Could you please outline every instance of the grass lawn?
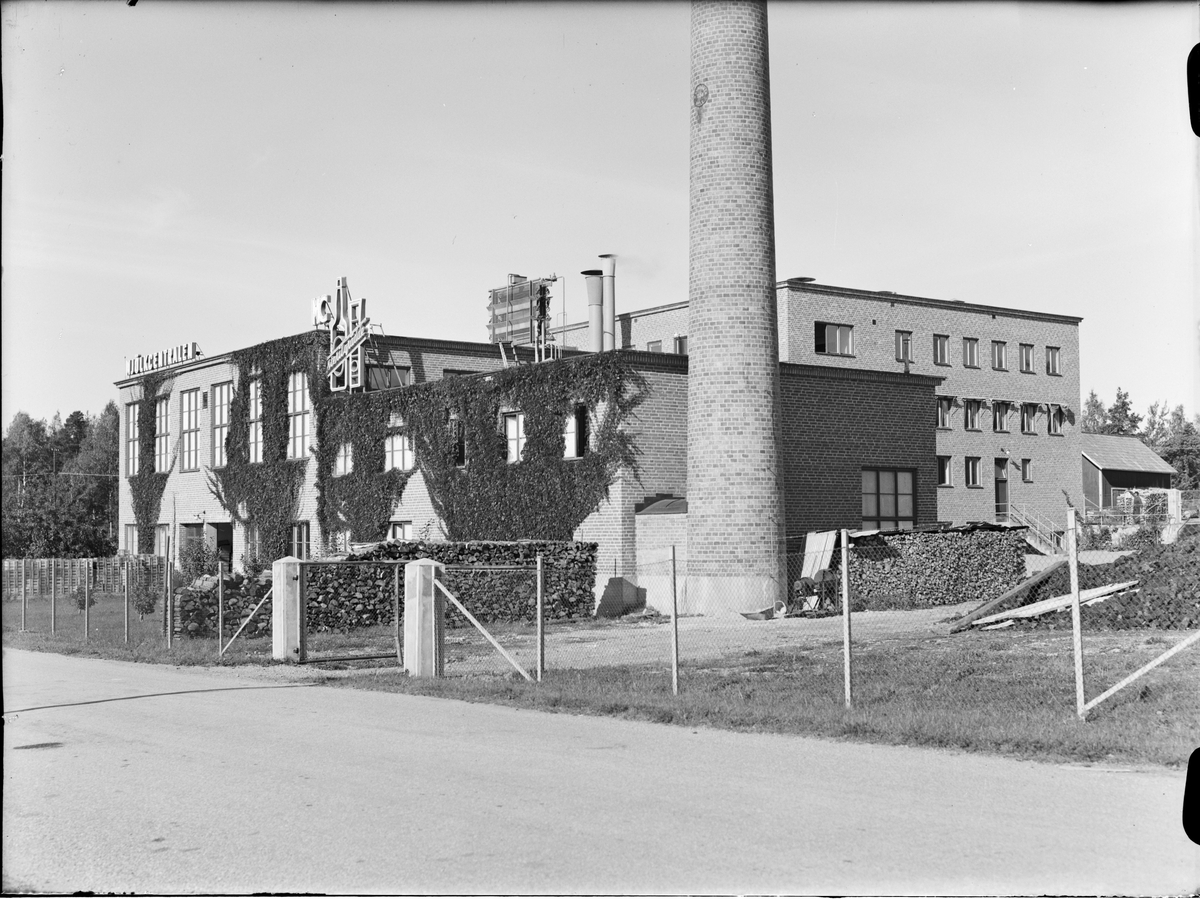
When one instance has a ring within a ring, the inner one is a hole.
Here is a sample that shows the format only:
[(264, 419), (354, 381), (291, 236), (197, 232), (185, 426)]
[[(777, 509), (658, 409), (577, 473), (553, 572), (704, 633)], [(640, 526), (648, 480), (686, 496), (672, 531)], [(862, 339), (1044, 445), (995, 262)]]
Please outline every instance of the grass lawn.
[[(548, 672), (542, 684), (529, 684), (513, 674), (415, 681), (397, 670), (381, 669), (328, 680), (341, 687), (394, 691), (552, 711), (615, 716), (679, 725), (854, 739), (875, 742), (951, 748), (1050, 761), (1183, 766), (1200, 739), (1200, 651), (1184, 651), (1093, 711), (1086, 723), (1076, 719), (1071, 635), (992, 632), (946, 637), (887, 640), (855, 648), (855, 710), (843, 708), (841, 647), (833, 642), (765, 652), (752, 651), (681, 669), (681, 696), (671, 695), (669, 669), (647, 666), (616, 666)], [(1090, 699), (1165, 650), (1185, 634), (1141, 630), (1085, 635), (1085, 682)]]
[[(679, 725), (804, 735), (967, 750), (1048, 761), (1183, 766), (1200, 740), (1200, 646), (1184, 651), (1093, 711), (1085, 724), (1076, 718), (1070, 632), (993, 631), (947, 636), (901, 636), (855, 640), (854, 711), (843, 709), (841, 644), (825, 635), (795, 633), (793, 645), (738, 649), (681, 664), (681, 696), (672, 695), (665, 653), (640, 657), (629, 649), (648, 637), (655, 648), (667, 630), (638, 622), (573, 622), (569, 633), (557, 633), (559, 622), (547, 629), (548, 674), (540, 685), (524, 682), (469, 628), (447, 628), (447, 678), (436, 680), (412, 680), (392, 663), (327, 663), (307, 669), (315, 680), (340, 687), (401, 692), (559, 712), (616, 716)], [(140, 620), (132, 613), (130, 644), (123, 640), (124, 611), (119, 597), (100, 597), (91, 611), (89, 642), (82, 642), (82, 617), (71, 603), (59, 603), (56, 635), (49, 635), (48, 600), (42, 610), (27, 609), (27, 632), (20, 632), (20, 603), (3, 603), (3, 646), (123, 660), (182, 665), (217, 665), (216, 639), (177, 639), (168, 651), (157, 613)], [(1187, 635), (1178, 631), (1131, 630), (1084, 633), (1086, 696), (1094, 697)], [(310, 652), (326, 655), (392, 651), (395, 637), (389, 626), (344, 634), (311, 634)], [(531, 625), (496, 627), (495, 637), (532, 673), (534, 661)], [(272, 665), (270, 640), (242, 638), (225, 654), (223, 665)]]

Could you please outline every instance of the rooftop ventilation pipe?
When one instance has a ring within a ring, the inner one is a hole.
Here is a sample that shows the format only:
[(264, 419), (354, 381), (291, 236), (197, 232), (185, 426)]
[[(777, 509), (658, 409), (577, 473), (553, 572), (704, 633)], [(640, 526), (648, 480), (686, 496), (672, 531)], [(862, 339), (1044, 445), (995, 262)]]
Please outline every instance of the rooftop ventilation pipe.
[(612, 254), (605, 254), (600, 256), (603, 262), (603, 349), (607, 351), (615, 349), (615, 264), (616, 256)]
[(588, 298), (589, 316), (589, 351), (594, 352), (600, 352), (603, 348), (603, 295), (602, 278), (603, 272), (599, 270), (587, 270), (580, 273), (585, 277)]

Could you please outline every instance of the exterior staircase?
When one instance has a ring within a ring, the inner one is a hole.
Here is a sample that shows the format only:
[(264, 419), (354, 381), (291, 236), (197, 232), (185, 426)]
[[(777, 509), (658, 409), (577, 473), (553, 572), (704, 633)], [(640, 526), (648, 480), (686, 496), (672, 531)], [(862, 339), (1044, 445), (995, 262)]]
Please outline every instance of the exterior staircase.
[(1054, 527), (1051, 522), (1022, 506), (1015, 504), (1008, 504), (1008, 518), (1011, 523), (1026, 527), (1025, 539), (1034, 548), (1047, 555), (1060, 555), (1066, 551), (1063, 531)]

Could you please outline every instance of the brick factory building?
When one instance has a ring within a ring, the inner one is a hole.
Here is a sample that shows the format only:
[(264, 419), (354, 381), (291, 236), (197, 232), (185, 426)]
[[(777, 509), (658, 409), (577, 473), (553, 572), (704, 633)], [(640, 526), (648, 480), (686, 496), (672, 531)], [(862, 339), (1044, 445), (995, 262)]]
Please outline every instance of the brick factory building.
[[(814, 460), (803, 483), (810, 494), (820, 497), (825, 467), (839, 442), (846, 441), (855, 457), (866, 440), (914, 442), (916, 435), (879, 416), (880, 394), (895, 388), (883, 376), (901, 377), (908, 372), (942, 379), (927, 407), (919, 411), (918, 430), (928, 422), (935, 430), (935, 447), (919, 470), (916, 491), (940, 521), (962, 524), (974, 521), (1045, 521), (1062, 530), (1064, 490), (1076, 507), (1082, 508), (1080, 429), (1076, 414), (1079, 394), (1079, 318), (1053, 314), (817, 284), (808, 278), (795, 278), (776, 284), (780, 368), (785, 385), (794, 370), (842, 371), (840, 405), (810, 412), (808, 433), (787, 423), (801, 420), (796, 391), (784, 395), (784, 451), (795, 457), (797, 440)], [(618, 346), (665, 354), (687, 352), (689, 303), (679, 301), (617, 316)], [(877, 526), (865, 508), (860, 521), (844, 504), (845, 482), (820, 503), (816, 514), (789, 515), (788, 533), (793, 533), (801, 520), (838, 521), (837, 526)], [(567, 347), (587, 346), (590, 326), (585, 322), (560, 328), (555, 335)], [(839, 515), (826, 514), (831, 503), (838, 504)], [(857, 377), (857, 390), (845, 387)]]
[[(278, 453), (301, 471), (293, 517), (287, 524), (285, 551), (303, 558), (345, 548), (350, 534), (323, 530), (318, 516), (317, 414), (310, 374), (298, 370), (288, 373), (286, 395), (272, 413), (252, 368), (238, 368), (246, 349), (211, 356), (167, 352), (127, 368), (139, 372), (117, 382), (121, 410), (121, 551), (163, 551), (170, 536), (174, 557), (181, 543), (202, 539), (237, 566), (263, 539), (243, 511), (241, 522), (225, 508), (215, 486), (231, 455), (230, 432), (240, 414), (246, 435), (245, 462), (252, 468), (262, 461), (267, 431), (287, 433)], [(910, 528), (938, 521), (937, 436), (930, 413), (942, 383), (938, 374), (839, 367), (785, 360), (779, 366), (785, 532), (794, 551), (806, 531), (863, 526)], [(637, 472), (625, 465), (615, 472), (605, 496), (574, 530), (573, 537), (600, 543), (597, 596), (614, 585), (635, 585), (638, 560), (661, 546), (661, 538), (646, 535), (639, 546), (637, 510), (658, 497), (687, 497), (688, 355), (629, 348), (614, 354), (644, 384), (641, 402), (622, 425), (637, 453)], [(489, 378), (507, 367), (566, 366), (593, 354), (566, 349), (560, 361), (535, 362), (533, 347), (499, 348), (496, 344), (412, 338), (375, 333), (364, 346), (359, 391), (329, 394), (326, 408), (334, 412), (355, 395), (384, 396), (452, 378)], [(420, 453), (406, 432), (387, 432), (383, 468), (412, 473), (383, 530), (369, 539), (445, 538), (446, 528), (431, 494)], [(140, 471), (161, 474), (161, 501), (139, 531), (133, 485)], [(597, 410), (591, 420), (564, 420), (567, 459), (585, 457), (600, 426)], [(492, 427), (517, 444), (510, 464), (522, 465), (523, 423), (520, 409), (504, 405)], [(338, 453), (330, 478), (337, 481), (366, 462), (361, 445)], [(891, 520), (864, 520), (864, 473), (874, 477), (870, 500), (891, 510)], [(323, 331), (308, 332), (324, 366), (327, 356)], [(152, 443), (144, 441), (140, 415), (154, 421)], [(686, 533), (677, 540), (680, 559), (687, 557)], [(149, 400), (142, 396), (148, 382), (156, 392)]]

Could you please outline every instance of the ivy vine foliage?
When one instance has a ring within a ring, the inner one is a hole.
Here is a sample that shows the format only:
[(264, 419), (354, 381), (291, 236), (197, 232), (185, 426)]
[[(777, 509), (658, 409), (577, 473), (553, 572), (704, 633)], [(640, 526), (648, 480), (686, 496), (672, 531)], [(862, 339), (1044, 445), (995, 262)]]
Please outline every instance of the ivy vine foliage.
[[(407, 477), (384, 469), (384, 441), (389, 431), (405, 432), (411, 437), (418, 467), (424, 475), (434, 508), (452, 541), (571, 540), (579, 524), (599, 506), (622, 465), (637, 473), (636, 446), (621, 426), (643, 399), (646, 383), (618, 351), (503, 369), (485, 375), (461, 376), (384, 392), (331, 396), (322, 409), (318, 472), (319, 508), (323, 532), (348, 525), (355, 541), (383, 540), (394, 502), (401, 497)], [(591, 441), (582, 459), (564, 459), (564, 425), (578, 405), (587, 408)], [(521, 461), (508, 464), (503, 415), (507, 411), (524, 412), (525, 443)], [(353, 446), (353, 473), (337, 478), (330, 477), (338, 447), (345, 442)]]
[[(231, 402), (225, 467), (208, 472), (209, 490), (235, 522), (257, 528), (260, 556), (270, 559), (282, 558), (289, 553), (289, 527), (294, 521), (309, 458), (289, 459), (288, 379), (294, 371), (307, 374), (312, 409), (318, 409), (329, 393), (324, 369), (326, 346), (321, 332), (313, 331), (260, 344), (231, 354), (238, 374)], [(259, 379), (262, 462), (250, 463), (250, 380)]]
[(163, 372), (149, 372), (140, 379), (141, 395), (137, 402), (138, 454), (138, 469), (135, 475), (128, 477), (131, 491), (132, 507), (137, 529), (138, 553), (152, 554), (154, 550), (155, 531), (161, 507), (161, 500), (171, 469), (161, 472), (155, 471), (156, 455), (156, 405), (161, 393), (170, 394), (170, 383)]

